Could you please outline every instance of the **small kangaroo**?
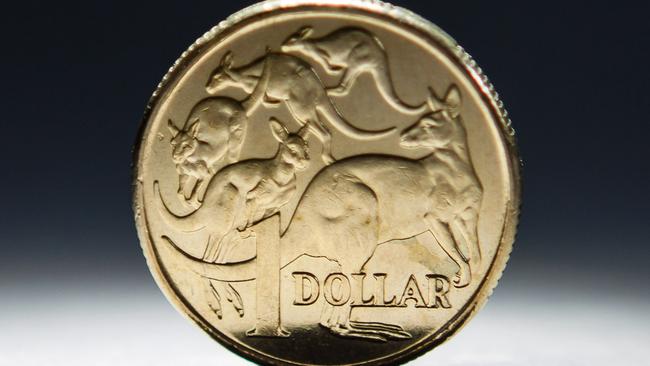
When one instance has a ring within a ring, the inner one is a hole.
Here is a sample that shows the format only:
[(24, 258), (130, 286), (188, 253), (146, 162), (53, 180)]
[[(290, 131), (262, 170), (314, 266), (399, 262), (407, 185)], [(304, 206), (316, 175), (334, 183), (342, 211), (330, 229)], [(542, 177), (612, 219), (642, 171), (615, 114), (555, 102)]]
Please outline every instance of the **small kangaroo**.
[(181, 130), (177, 128), (172, 120), (168, 120), (168, 127), (171, 133), (172, 159), (176, 166), (179, 177), (178, 193), (187, 201), (195, 200), (201, 202), (210, 177), (222, 167), (238, 159), (245, 133), (246, 123), (246, 117), (242, 106), (235, 100), (228, 98), (217, 97), (204, 99), (195, 105)]
[(331, 134), (325, 122), (329, 123), (346, 135), (358, 139), (377, 139), (382, 138), (393, 132), (394, 128), (377, 131), (362, 130), (350, 124), (341, 115), (328, 96), (321, 81), (308, 63), (294, 56), (280, 53), (269, 53), (247, 65), (237, 68), (233, 68), (233, 54), (229, 52), (223, 56), (220, 66), (211, 74), (206, 88), (209, 93), (215, 94), (231, 87), (242, 89), (250, 96), (242, 103), (248, 115), (261, 103), (272, 105), (285, 102), (294, 118), (302, 125), (308, 126), (311, 131), (323, 144), (322, 153), (322, 160), (328, 165), (335, 161), (331, 153)]
[(339, 29), (319, 38), (310, 38), (313, 33), (313, 27), (303, 27), (285, 40), (281, 48), (282, 52), (306, 55), (320, 64), (331, 73), (343, 73), (339, 86), (328, 90), (329, 95), (341, 96), (346, 94), (360, 75), (366, 72), (371, 73), (381, 94), (394, 108), (402, 113), (416, 115), (429, 111), (426, 102), (419, 106), (411, 106), (402, 101), (396, 93), (389, 69), (388, 58), (383, 45), (377, 37), (365, 30), (358, 28), (343, 28)]
[(198, 223), (214, 222), (219, 224), (215, 226), (204, 254), (204, 260), (208, 262), (222, 261), (226, 258), (232, 243), (239, 237), (243, 237), (245, 230), (256, 223), (274, 214), (291, 199), (296, 190), (296, 171), (306, 169), (310, 159), (306, 139), (308, 131), (305, 125), (296, 133), (289, 134), (284, 125), (275, 119), (271, 119), (270, 124), (273, 136), (280, 143), (275, 156), (269, 159), (253, 159), (231, 164), (215, 174), (208, 185), (204, 202), (198, 209), (183, 217), (173, 214), (168, 208), (160, 196), (158, 200), (161, 206), (159, 211), (172, 228), (193, 227)]

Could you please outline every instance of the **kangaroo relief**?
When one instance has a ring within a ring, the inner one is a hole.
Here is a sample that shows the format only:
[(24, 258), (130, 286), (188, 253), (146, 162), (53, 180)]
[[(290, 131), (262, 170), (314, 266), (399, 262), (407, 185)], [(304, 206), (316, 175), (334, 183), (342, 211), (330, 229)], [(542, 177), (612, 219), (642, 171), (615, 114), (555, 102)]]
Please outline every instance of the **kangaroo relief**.
[[(458, 113), (460, 94), (456, 87), (451, 87), (443, 100), (438, 100), (438, 104), (447, 107), (424, 116), (415, 124), (401, 132), (400, 146), (410, 149), (424, 149), (431, 152), (423, 158), (415, 159), (383, 155), (358, 155), (338, 161), (320, 171), (312, 180), (300, 200), (288, 227), (281, 235), (279, 255), (282, 267), (305, 255), (316, 258), (326, 258), (340, 266), (341, 273), (363, 273), (363, 267), (373, 256), (380, 245), (426, 234), (430, 235), (458, 267), (454, 284), (458, 289), (467, 286), (472, 278), (472, 267), (480, 265), (480, 253), (477, 229), (477, 220), (482, 198), (482, 188), (474, 171), (467, 148), (466, 133)], [(407, 339), (412, 336), (398, 325), (350, 321), (352, 304), (348, 302), (340, 305), (325, 304), (320, 324), (339, 336), (374, 340)], [(242, 280), (250, 279), (256, 271), (241, 267), (254, 264), (254, 259), (245, 264), (238, 264), (236, 276), (233, 269), (216, 263), (209, 265), (187, 263), (209, 278), (231, 280), (237, 276)], [(162, 206), (160, 211), (173, 228), (198, 229), (199, 221), (187, 227)], [(209, 190), (210, 202), (217, 197), (226, 197), (224, 193)], [(215, 209), (209, 214), (212, 219), (224, 209)], [(213, 258), (203, 258), (210, 263)]]
[(207, 91), (213, 95), (231, 87), (243, 89), (249, 96), (243, 103), (248, 115), (260, 104), (272, 105), (284, 102), (295, 119), (302, 125), (308, 126), (310, 130), (322, 143), (322, 159), (328, 165), (335, 161), (331, 151), (331, 135), (329, 129), (332, 126), (348, 136), (359, 140), (376, 139), (385, 137), (393, 132), (394, 128), (377, 131), (364, 130), (354, 126), (343, 118), (327, 94), (321, 81), (308, 63), (294, 56), (280, 53), (269, 53), (247, 65), (236, 68), (233, 67), (233, 54), (229, 52), (223, 57), (219, 67), (212, 74), (206, 87)]
[[(432, 211), (429, 217), (446, 227), (447, 241), (451, 232), (456, 251), (461, 257), (461, 263), (454, 259), (454, 247), (442, 247), (462, 268), (467, 263), (467, 275), (471, 273), (471, 268), (476, 268), (480, 265), (481, 253), (477, 232), (478, 216), (482, 198), (482, 187), (474, 171), (467, 147), (466, 131), (459, 119), (460, 91), (453, 85), (447, 92), (444, 100), (439, 100), (437, 105), (445, 106), (422, 118), (415, 124), (402, 132), (400, 140), (401, 146), (408, 149), (427, 149), (434, 152), (420, 161), (425, 165), (431, 181), (435, 188), (431, 193)], [(457, 283), (464, 284), (468, 282), (460, 273)], [(445, 240), (441, 237), (438, 241)]]
[(508, 115), (488, 79), (457, 43), (439, 29), (405, 10), (377, 1), (263, 1), (222, 22), (201, 37), (173, 65), (150, 100), (134, 151), (133, 206), (141, 245), (149, 269), (170, 302), (223, 345), (259, 364), (323, 365), (402, 364), (449, 339), (477, 312), (492, 292), (507, 263), (516, 233), (520, 203), (520, 163)]
[(168, 120), (168, 127), (171, 133), (172, 158), (179, 176), (178, 193), (185, 201), (201, 202), (210, 177), (222, 167), (237, 160), (240, 152), (246, 129), (246, 117), (242, 106), (236, 101), (229, 98), (215, 97), (205, 99), (196, 104), (187, 118), (183, 127), (179, 129), (172, 120)]
[(203, 228), (205, 222), (220, 222), (211, 233), (203, 258), (207, 262), (224, 261), (230, 251), (239, 239), (246, 238), (249, 233), (245, 230), (258, 222), (274, 214), (291, 199), (296, 190), (296, 171), (305, 169), (310, 161), (308, 146), (305, 140), (308, 130), (304, 125), (296, 134), (290, 134), (279, 121), (272, 118), (270, 124), (274, 138), (280, 143), (276, 155), (269, 159), (252, 159), (232, 164), (222, 169), (211, 178), (203, 204), (196, 210), (184, 216), (173, 213), (163, 201), (157, 188), (159, 208), (162, 218), (172, 226), (190, 232)]
[(309, 27), (303, 27), (285, 40), (281, 48), (282, 52), (304, 55), (319, 63), (330, 73), (342, 73), (339, 85), (327, 92), (333, 96), (345, 96), (358, 77), (364, 73), (371, 73), (381, 95), (391, 106), (402, 113), (415, 115), (427, 112), (428, 108), (427, 103), (417, 106), (412, 106), (402, 101), (395, 90), (390, 71), (387, 54), (380, 40), (368, 31), (358, 28), (342, 28), (318, 38), (312, 38), (313, 28)]

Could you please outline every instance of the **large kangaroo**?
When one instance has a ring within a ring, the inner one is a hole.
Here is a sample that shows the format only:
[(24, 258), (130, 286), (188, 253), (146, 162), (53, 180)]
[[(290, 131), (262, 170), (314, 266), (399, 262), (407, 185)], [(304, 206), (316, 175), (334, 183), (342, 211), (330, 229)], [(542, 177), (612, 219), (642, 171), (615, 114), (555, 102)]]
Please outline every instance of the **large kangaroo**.
[[(440, 246), (459, 267), (454, 283), (456, 287), (466, 286), (470, 282), (472, 266), (478, 265), (480, 258), (477, 230), (477, 219), (482, 197), (482, 188), (474, 172), (467, 149), (465, 130), (457, 113), (458, 105), (450, 105), (450, 109), (440, 110), (426, 116), (401, 134), (401, 146), (407, 148), (427, 148), (432, 153), (418, 160), (383, 155), (362, 155), (341, 160), (319, 172), (309, 185), (299, 203), (289, 226), (281, 236), (280, 263), (285, 266), (304, 255), (327, 258), (338, 263), (343, 273), (359, 273), (381, 244), (424, 234), (432, 235)], [(321, 325), (340, 336), (380, 340), (406, 337), (400, 326), (350, 322), (350, 303), (323, 311)], [(168, 253), (204, 276), (227, 281), (240, 281), (256, 278), (255, 259), (240, 263), (223, 265), (205, 263), (181, 253), (176, 248), (162, 247), (169, 249)], [(444, 102), (460, 101), (459, 91), (452, 86)], [(168, 224), (171, 229), (181, 227), (172, 219)]]
[(340, 83), (336, 88), (328, 90), (329, 94), (335, 96), (345, 95), (359, 76), (367, 72), (372, 75), (382, 96), (396, 109), (402, 113), (409, 114), (424, 114), (428, 109), (426, 102), (419, 106), (411, 106), (402, 101), (396, 93), (389, 69), (388, 58), (383, 45), (377, 37), (365, 30), (357, 28), (343, 28), (339, 29), (319, 38), (310, 38), (314, 30), (310, 27), (304, 27), (286, 39), (281, 48), (282, 52), (302, 54), (307, 56), (319, 63), (330, 73), (343, 73)]
[(242, 89), (250, 96), (242, 102), (249, 115), (260, 103), (273, 104), (285, 102), (294, 118), (303, 125), (307, 125), (313, 133), (323, 144), (322, 153), (323, 161), (328, 165), (335, 161), (331, 153), (331, 134), (325, 122), (327, 122), (345, 134), (356, 139), (376, 139), (385, 137), (392, 132), (394, 128), (378, 131), (371, 131), (363, 130), (353, 126), (343, 118), (328, 96), (321, 81), (308, 63), (294, 56), (278, 53), (269, 53), (247, 65), (237, 68), (233, 68), (232, 53), (228, 52), (223, 58), (220, 65), (212, 74), (206, 87), (209, 93), (214, 94), (231, 87)]

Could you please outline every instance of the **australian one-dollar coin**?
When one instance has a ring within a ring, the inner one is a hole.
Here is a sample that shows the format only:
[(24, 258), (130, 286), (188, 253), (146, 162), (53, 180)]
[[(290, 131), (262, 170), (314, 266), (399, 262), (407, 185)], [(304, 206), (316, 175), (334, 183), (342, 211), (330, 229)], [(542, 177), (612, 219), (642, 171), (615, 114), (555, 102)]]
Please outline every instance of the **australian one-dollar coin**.
[(406, 362), (442, 343), (460, 329), (484, 304), (501, 275), (512, 248), (519, 209), (519, 163), (509, 120), (491, 84), (467, 53), (438, 27), (403, 9), (376, 1), (298, 1), (266, 1), (240, 11), (201, 36), (171, 68), (150, 100), (136, 145), (134, 179), (134, 211), (142, 248), (152, 274), (171, 303), (222, 345), (253, 361), (264, 364), (291, 365), (382, 365)]

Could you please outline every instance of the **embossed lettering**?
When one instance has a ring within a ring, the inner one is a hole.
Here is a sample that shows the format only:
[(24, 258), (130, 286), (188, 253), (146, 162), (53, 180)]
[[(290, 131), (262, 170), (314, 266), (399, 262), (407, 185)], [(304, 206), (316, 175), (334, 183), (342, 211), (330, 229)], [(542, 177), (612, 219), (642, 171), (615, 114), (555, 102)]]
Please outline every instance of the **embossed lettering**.
[(280, 308), (280, 287), (279, 224), (279, 216), (277, 214), (258, 224), (254, 228), (257, 236), (264, 241), (264, 245), (257, 245), (257, 260), (258, 258), (256, 289), (256, 320), (255, 327), (247, 332), (247, 336), (270, 337), (287, 337), (291, 334), (284, 330), (281, 325)]
[(307, 272), (296, 272), (292, 273), (295, 283), (295, 292), (294, 305), (310, 305), (317, 301), (320, 294), (320, 288), (318, 280), (315, 275)]
[(365, 297), (364, 290), (364, 280), (367, 274), (363, 273), (356, 273), (351, 275), (356, 285), (354, 288), (355, 289), (352, 296), (352, 306), (363, 305), (373, 305), (375, 301), (375, 297), (372, 293), (368, 298)]
[[(353, 307), (407, 307), (410, 299), (416, 308), (450, 308), (451, 306), (448, 296), (451, 287), (450, 281), (446, 276), (438, 274), (426, 274), (426, 289), (421, 287), (415, 275), (409, 275), (399, 299), (393, 294), (388, 301), (386, 285), (388, 275), (384, 273), (374, 273), (376, 293), (367, 293), (365, 285), (366, 273), (354, 273), (350, 275), (352, 282), (347, 275), (340, 273), (332, 273), (326, 277), (323, 287), (323, 294), (327, 302), (334, 306), (340, 306), (349, 303)], [(314, 304), (320, 296), (320, 282), (316, 275), (308, 272), (293, 272), (295, 290), (294, 305), (305, 306)], [(427, 296), (423, 297), (423, 289), (425, 290)]]
[(377, 280), (378, 302), (379, 306), (393, 306), (397, 304), (395, 295), (389, 300), (387, 300), (386, 289), (386, 280), (387, 274), (383, 273), (377, 273), (372, 276)]
[(445, 308), (450, 308), (451, 305), (447, 296), (450, 289), (450, 284), (449, 279), (444, 276), (440, 275), (431, 274), (426, 276), (428, 283), (428, 306), (432, 308), (436, 308), (440, 307)]
[(400, 300), (398, 304), (403, 307), (407, 307), (406, 300), (415, 300), (415, 307), (425, 307), (427, 306), (425, 302), (416, 279), (414, 275), (411, 275), (408, 280)]
[(324, 285), (324, 297), (328, 303), (334, 306), (340, 306), (345, 304), (349, 301), (351, 294), (351, 289), (349, 280), (344, 274), (340, 273), (333, 273), (328, 276), (325, 280)]

